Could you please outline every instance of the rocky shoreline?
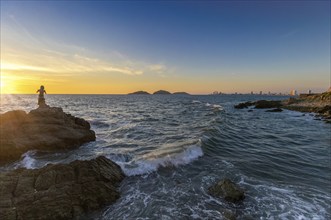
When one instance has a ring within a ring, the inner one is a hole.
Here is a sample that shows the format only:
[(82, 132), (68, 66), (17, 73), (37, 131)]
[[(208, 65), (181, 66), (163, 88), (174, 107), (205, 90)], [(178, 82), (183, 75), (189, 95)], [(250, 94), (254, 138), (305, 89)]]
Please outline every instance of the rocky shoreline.
[[(120, 166), (103, 156), (99, 156), (98, 158), (86, 161), (77, 160), (67, 164), (50, 164), (39, 169), (29, 169), (21, 168), (0, 173), (0, 219), (12, 220), (29, 219), (43, 219), (47, 220), (64, 219), (78, 219), (87, 215), (91, 212), (112, 204), (121, 196), (117, 188), (125, 176)], [(50, 107), (45, 105), (28, 113), (18, 110), (7, 112), (0, 115), (1, 123), (1, 138), (0, 160), (3, 164), (12, 162), (20, 158), (22, 154), (30, 150), (43, 150), (52, 151), (75, 148), (84, 143), (95, 140), (95, 133), (90, 128), (90, 124), (84, 120), (63, 112), (62, 108)], [(207, 190), (210, 195), (231, 203), (241, 202), (245, 197), (245, 192), (229, 179), (224, 179), (213, 185)], [(235, 219), (235, 214), (230, 210), (224, 210), (229, 219)]]
[(92, 141), (96, 139), (94, 131), (90, 130), (90, 124), (83, 119), (75, 117), (69, 114), (63, 112), (62, 108), (44, 106), (46, 107), (40, 107), (27, 113), (21, 110), (10, 111), (0, 115), (0, 142), (1, 146), (0, 151), (0, 164), (11, 162), (19, 159), (21, 155), (30, 150), (46, 150), (51, 151), (55, 150), (72, 149), (82, 145), (83, 144)]
[[(116, 187), (126, 177), (119, 166), (107, 158), (101, 156), (95, 159), (87, 161), (75, 161), (69, 164), (50, 164), (40, 169), (17, 169), (0, 173), (0, 219), (12, 220), (25, 219), (77, 219), (92, 211), (96, 210), (113, 203), (121, 196)], [(41, 105), (40, 107), (27, 113), (20, 110), (10, 111), (0, 115), (0, 144), (0, 161), (2, 165), (19, 159), (24, 153), (30, 150), (37, 150), (56, 151), (66, 149), (73, 149), (96, 139), (95, 132), (90, 129), (90, 124), (82, 118), (78, 118), (66, 113), (60, 108)]]
[(322, 119), (327, 123), (331, 123), (331, 92), (327, 92), (320, 94), (302, 95), (297, 98), (290, 98), (286, 100), (280, 101), (275, 101), (261, 100), (253, 102), (246, 102), (240, 103), (234, 106), (235, 108), (240, 109), (249, 108), (247, 107), (253, 106), (257, 109), (272, 109), (266, 111), (271, 112), (280, 112), (285, 109), (307, 113), (316, 113), (316, 116)]
[(115, 202), (120, 196), (117, 187), (125, 176), (119, 166), (103, 156), (97, 158), (89, 161), (75, 161), (69, 164), (48, 165), (40, 169), (18, 169), (2, 173), (0, 173), (0, 219), (8, 220), (31, 219), (43, 219), (47, 220), (68, 219), (77, 219), (81, 216)]

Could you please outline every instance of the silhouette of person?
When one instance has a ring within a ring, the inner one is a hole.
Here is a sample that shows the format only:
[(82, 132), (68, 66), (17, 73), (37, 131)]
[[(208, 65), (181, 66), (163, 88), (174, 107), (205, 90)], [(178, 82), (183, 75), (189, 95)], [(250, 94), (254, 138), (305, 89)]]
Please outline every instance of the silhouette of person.
[(38, 89), (36, 93), (40, 92), (39, 93), (38, 100), (38, 105), (41, 106), (46, 106), (44, 95), (45, 94), (47, 94), (45, 88), (44, 90), (44, 86), (42, 85), (41, 84), (39, 91)]

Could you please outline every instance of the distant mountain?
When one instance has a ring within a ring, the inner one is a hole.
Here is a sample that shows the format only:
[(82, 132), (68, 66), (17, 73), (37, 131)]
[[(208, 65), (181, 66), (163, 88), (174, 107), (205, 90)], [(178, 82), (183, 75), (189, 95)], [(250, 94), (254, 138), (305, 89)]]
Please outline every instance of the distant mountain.
[(172, 94), (176, 95), (191, 95), (189, 93), (185, 92), (176, 92)]
[(134, 94), (145, 95), (149, 95), (151, 94), (145, 91), (135, 91), (137, 92), (129, 93), (130, 95)]
[(167, 91), (163, 90), (160, 90), (155, 92), (152, 94), (157, 94), (166, 95), (170, 95), (171, 93)]

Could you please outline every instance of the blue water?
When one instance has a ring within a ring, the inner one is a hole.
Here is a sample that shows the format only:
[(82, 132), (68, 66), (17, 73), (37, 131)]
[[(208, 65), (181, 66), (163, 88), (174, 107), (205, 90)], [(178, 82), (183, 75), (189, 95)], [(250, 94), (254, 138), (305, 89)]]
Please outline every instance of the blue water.
[[(119, 164), (128, 176), (120, 185), (121, 198), (113, 205), (85, 217), (99, 219), (222, 219), (225, 210), (229, 210), (236, 215), (238, 219), (330, 219), (331, 183), (331, 125), (315, 119), (313, 115), (285, 110), (277, 114), (255, 109), (251, 112), (246, 109), (234, 109), (233, 105), (243, 101), (263, 99), (285, 99), (277, 96), (225, 95), (195, 96), (129, 95), (49, 95), (45, 98), (50, 106), (62, 106), (64, 111), (76, 116), (84, 118), (90, 122), (97, 136), (97, 141), (86, 144), (75, 150), (53, 153), (32, 151), (25, 154), (21, 160), (0, 169), (14, 169), (19, 167), (38, 168), (50, 163), (67, 163), (77, 159), (91, 159), (102, 154)], [(246, 198), (242, 204), (234, 205), (208, 195), (207, 191), (208, 187), (224, 177), (231, 179), (246, 190)], [(36, 107), (37, 96), (32, 95), (7, 95), (1, 97), (1, 113), (15, 109), (22, 109), (28, 111)]]

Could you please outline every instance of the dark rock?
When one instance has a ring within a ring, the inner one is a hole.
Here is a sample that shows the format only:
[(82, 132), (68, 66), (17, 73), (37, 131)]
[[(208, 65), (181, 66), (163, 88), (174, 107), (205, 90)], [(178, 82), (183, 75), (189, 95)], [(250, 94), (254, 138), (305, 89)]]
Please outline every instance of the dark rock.
[(282, 106), (281, 101), (272, 101), (262, 100), (258, 100), (260, 101), (256, 101), (255, 104), (255, 108), (261, 109), (262, 108), (278, 108)]
[(219, 197), (224, 199), (227, 201), (235, 203), (243, 200), (245, 197), (244, 191), (241, 189), (234, 183), (231, 180), (227, 179), (223, 179), (216, 184), (212, 186), (208, 189), (208, 193), (211, 195), (215, 197)]
[(40, 169), (31, 170), (27, 169), (21, 169), (0, 173), (0, 219), (12, 220), (21, 219), (43, 219), (47, 220), (58, 219), (76, 219), (90, 211), (96, 210), (113, 203), (118, 199), (120, 195), (116, 188), (123, 179), (124, 175), (120, 167), (105, 157), (101, 156), (97, 158), (89, 161), (75, 161), (69, 164), (48, 165)]
[(94, 141), (96, 137), (94, 131), (90, 130), (90, 124), (83, 119), (72, 116), (63, 112), (62, 108), (50, 107), (41, 107), (31, 111), (28, 114), (23, 111), (15, 110), (0, 115), (0, 141), (1, 145), (0, 152), (0, 163), (4, 163), (13, 161), (19, 159), (23, 153), (33, 149), (40, 150), (48, 150), (69, 149), (80, 146), (84, 143)]
[(331, 116), (331, 105), (326, 105), (328, 106), (325, 106), (321, 108), (317, 111), (318, 113), (326, 116)]
[(266, 110), (266, 112), (280, 112), (284, 111), (280, 108), (276, 108), (274, 109)]
[(232, 210), (223, 209), (221, 212), (225, 220), (235, 220), (237, 219), (236, 214), (231, 211)]
[(253, 110), (251, 109), (249, 110), (247, 111), (249, 112), (253, 112)]
[(171, 93), (167, 91), (163, 90), (160, 90), (153, 93), (155, 95), (161, 94), (162, 95), (170, 95)]
[(247, 108), (250, 106), (254, 105), (254, 103), (252, 102), (243, 102), (245, 103), (240, 103), (234, 106), (234, 108), (240, 109)]

